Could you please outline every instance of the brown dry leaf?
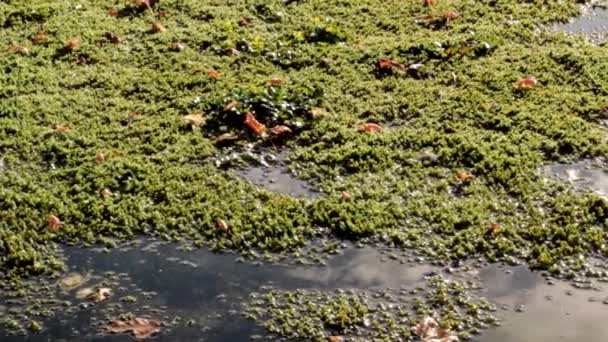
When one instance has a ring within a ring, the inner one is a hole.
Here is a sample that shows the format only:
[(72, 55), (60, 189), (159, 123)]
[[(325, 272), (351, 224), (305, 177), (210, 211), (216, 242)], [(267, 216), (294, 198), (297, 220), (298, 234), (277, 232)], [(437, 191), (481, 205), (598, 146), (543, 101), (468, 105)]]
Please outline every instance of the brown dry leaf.
[(109, 9), (107, 13), (108, 13), (109, 16), (114, 17), (118, 17), (119, 13), (120, 12), (116, 9), (114, 8), (110, 8), (112, 9)]
[(394, 60), (384, 58), (380, 58), (378, 61), (378, 67), (382, 69), (389, 69), (393, 70), (406, 71), (408, 67), (406, 67), (400, 63)]
[(103, 188), (105, 189), (101, 189), (99, 192), (100, 197), (104, 199), (111, 197), (113, 194), (111, 190), (107, 188)]
[(500, 224), (496, 223), (491, 223), (488, 229), (488, 233), (495, 235), (499, 234), (502, 230), (502, 228)]
[(237, 100), (233, 100), (227, 104), (226, 105), (223, 110), (226, 111), (231, 111), (235, 109), (238, 104), (238, 102)]
[(226, 232), (229, 230), (229, 227), (227, 223), (222, 219), (217, 219), (216, 222), (216, 228), (221, 231)]
[(98, 288), (93, 292), (88, 295), (87, 298), (92, 300), (97, 303), (100, 302), (104, 301), (112, 297), (112, 290), (109, 288)]
[(237, 134), (230, 132), (226, 133), (224, 133), (217, 137), (214, 141), (216, 145), (221, 146), (229, 145), (239, 139), (239, 137)]
[(89, 298), (92, 294), (93, 296), (94, 291), (92, 288), (88, 287), (80, 289), (79, 289), (76, 294), (76, 298), (81, 299)]
[(276, 77), (274, 77), (266, 81), (266, 85), (268, 86), (272, 86), (279, 85), (285, 82), (286, 80), (282, 78)]
[(47, 222), (48, 224), (48, 229), (52, 232), (58, 232), (63, 225), (63, 223), (58, 217), (54, 215), (50, 215), (48, 218)]
[(445, 11), (443, 15), (444, 18), (448, 20), (453, 20), (459, 17), (460, 15), (458, 12), (454, 11)]
[(205, 119), (201, 113), (193, 113), (195, 114), (190, 114), (183, 117), (183, 119), (185, 123), (193, 128), (199, 127), (205, 123)]
[(61, 279), (60, 283), (61, 287), (67, 290), (71, 290), (81, 285), (86, 281), (85, 277), (78, 273), (70, 273), (65, 277)]
[(292, 130), (288, 127), (283, 125), (280, 125), (270, 128), (270, 132), (274, 135), (276, 136), (280, 136), (290, 134), (292, 133)]
[(531, 89), (535, 87), (537, 83), (537, 79), (533, 76), (526, 76), (528, 77), (519, 80), (513, 83), (512, 85), (514, 89)]
[(428, 7), (433, 6), (436, 4), (436, 0), (424, 0), (423, 4)]
[(266, 131), (267, 129), (265, 125), (259, 122), (251, 112), (247, 112), (246, 115), (245, 123), (256, 135), (260, 135)]
[(72, 51), (77, 49), (80, 47), (81, 43), (81, 41), (79, 37), (72, 37), (74, 38), (67, 39), (64, 43), (64, 49), (68, 51)]
[(28, 48), (22, 45), (14, 44), (15, 45), (11, 45), (7, 50), (7, 52), (12, 53), (20, 54), (25, 55), (29, 55), (30, 52)]
[(112, 333), (121, 334), (127, 334), (131, 333), (136, 339), (145, 339), (151, 337), (156, 334), (160, 332), (161, 328), (161, 322), (157, 320), (141, 318), (136, 317), (129, 320), (115, 320), (105, 327), (105, 329)]
[(54, 132), (60, 133), (64, 133), (70, 131), (70, 129), (62, 125), (56, 125), (52, 128)]
[(172, 51), (178, 52), (183, 50), (185, 47), (186, 46), (180, 43), (170, 43), (169, 45), (169, 49)]
[(46, 40), (47, 36), (44, 34), (37, 34), (32, 40), (32, 44), (36, 45), (40, 44)]
[(105, 35), (106, 39), (107, 39), (113, 44), (118, 44), (121, 42), (121, 38), (116, 34), (112, 32), (106, 32)]
[(95, 158), (97, 163), (103, 163), (106, 159), (106, 155), (102, 152), (98, 151), (96, 152), (96, 156)]
[(151, 28), (151, 31), (154, 33), (159, 33), (166, 32), (167, 29), (161, 24), (159, 23), (154, 23)]
[(344, 340), (342, 336), (329, 336), (329, 342), (343, 342)]
[(463, 170), (460, 170), (456, 172), (456, 176), (458, 179), (459, 180), (463, 182), (468, 182), (472, 181), (475, 177), (471, 172)]
[(218, 71), (212, 68), (209, 68), (207, 71), (208, 76), (212, 78), (219, 78), (220, 74)]
[(458, 342), (458, 337), (449, 331), (444, 329), (440, 328), (438, 323), (431, 317), (427, 316), (421, 322), (417, 323), (414, 329), (414, 333), (424, 342)]
[(384, 130), (385, 129), (381, 126), (377, 124), (373, 123), (366, 123), (359, 125), (359, 131), (370, 132), (380, 132)]
[(340, 200), (343, 201), (350, 201), (352, 199), (352, 195), (349, 192), (343, 191), (340, 196)]

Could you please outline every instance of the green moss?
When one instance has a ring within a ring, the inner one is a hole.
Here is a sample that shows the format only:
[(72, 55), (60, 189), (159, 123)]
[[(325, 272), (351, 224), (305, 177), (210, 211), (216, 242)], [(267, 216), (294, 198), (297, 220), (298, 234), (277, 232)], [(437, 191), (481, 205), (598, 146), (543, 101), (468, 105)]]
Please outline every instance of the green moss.
[[(83, 1), (76, 7), (67, 1), (6, 1), (0, 4), (0, 65), (0, 269), (12, 277), (43, 273), (63, 267), (54, 244), (60, 242), (93, 244), (145, 234), (172, 240), (184, 240), (218, 249), (292, 251), (306, 244), (316, 233), (314, 227), (328, 227), (333, 235), (354, 239), (370, 237), (421, 250), (441, 260), (484, 256), (494, 261), (522, 258), (534, 267), (554, 269), (559, 261), (606, 250), (606, 200), (543, 179), (538, 168), (545, 163), (605, 156), (608, 148), (600, 121), (608, 103), (608, 61), (603, 48), (561, 33), (543, 31), (537, 27), (565, 20), (579, 13), (579, 1), (450, 1), (427, 8), (416, 0), (390, 7), (380, 0), (345, 1), (244, 1), (228, 6), (223, 1), (168, 0), (155, 4), (154, 10), (138, 9), (119, 0), (103, 3)], [(225, 152), (214, 142), (220, 133), (235, 132), (241, 141), (267, 148), (279, 143), (252, 135), (243, 122), (243, 113), (253, 109), (265, 125), (287, 124), (295, 133), (280, 143), (290, 148), (290, 166), (302, 175), (316, 181), (327, 196), (308, 201), (265, 191), (215, 166), (215, 158)], [(387, 72), (378, 68), (378, 58), (391, 58), (409, 68), (405, 71)], [(512, 83), (531, 74), (539, 80), (533, 90), (514, 90)], [(184, 120), (185, 115), (201, 111), (207, 122), (195, 131)], [(369, 134), (356, 129), (361, 122), (377, 122), (387, 130)], [(65, 223), (55, 234), (46, 228), (49, 215), (56, 215)], [(82, 43), (74, 50), (64, 49), (64, 40), (78, 36)], [(235, 111), (225, 112), (222, 107), (232, 98), (240, 101)], [(448, 10), (459, 12), (459, 18), (447, 21), (441, 15)], [(475, 177), (463, 182), (455, 174), (464, 169)], [(154, 34), (149, 28), (157, 21), (168, 29)], [(286, 82), (269, 88), (265, 83), (278, 76)], [(337, 200), (341, 191), (352, 193), (353, 201)], [(8, 46), (26, 47), (29, 53), (12, 53)], [(108, 31), (122, 38), (118, 45), (108, 40)], [(39, 33), (47, 37), (37, 45), (31, 40)], [(209, 68), (219, 71), (218, 78), (207, 75)], [(218, 220), (223, 220), (229, 229), (218, 229)], [(500, 229), (489, 233), (490, 224), (498, 224)], [(182, 49), (170, 48), (172, 43), (182, 44)]]

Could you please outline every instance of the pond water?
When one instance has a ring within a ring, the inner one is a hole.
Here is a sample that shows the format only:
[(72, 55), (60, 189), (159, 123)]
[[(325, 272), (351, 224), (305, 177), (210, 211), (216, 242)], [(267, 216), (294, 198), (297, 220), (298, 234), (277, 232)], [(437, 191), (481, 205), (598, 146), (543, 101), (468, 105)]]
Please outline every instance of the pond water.
[[(102, 284), (112, 277), (114, 296), (108, 301), (92, 305), (75, 306), (46, 322), (42, 333), (30, 336), (0, 335), (1, 342), (86, 341), (132, 341), (128, 335), (102, 335), (98, 327), (122, 312), (131, 312), (139, 316), (157, 318), (169, 325), (154, 339), (158, 341), (248, 341), (253, 336), (265, 336), (264, 330), (240, 314), (241, 305), (248, 300), (250, 294), (269, 286), (282, 289), (321, 289), (330, 290), (338, 288), (371, 289), (400, 288), (424, 283), (425, 274), (440, 273), (447, 277), (474, 280), (483, 286), (479, 293), (498, 305), (502, 325), (473, 338), (478, 342), (567, 341), (605, 342), (608, 335), (608, 292), (598, 283), (590, 289), (576, 288), (564, 281), (549, 281), (540, 274), (519, 266), (485, 265), (455, 272), (448, 269), (391, 257), (391, 252), (378, 247), (364, 247), (346, 246), (325, 265), (270, 265), (241, 260), (236, 254), (210, 252), (206, 250), (183, 251), (173, 244), (141, 240), (133, 246), (103, 252), (71, 247), (65, 250), (70, 272), (93, 275), (87, 285)], [(283, 168), (259, 166), (238, 171), (239, 175), (266, 189), (299, 197), (313, 197), (317, 195), (308, 184), (295, 178)], [(557, 164), (546, 167), (547, 174), (608, 197), (608, 174), (584, 162), (576, 164)], [(608, 10), (597, 10), (556, 29), (599, 36), (608, 32)], [(61, 292), (62, 300), (78, 303), (74, 289)], [(0, 313), (10, 307), (0, 305)], [(129, 296), (138, 301), (123, 300)], [(279, 340), (271, 337), (263, 340)]]

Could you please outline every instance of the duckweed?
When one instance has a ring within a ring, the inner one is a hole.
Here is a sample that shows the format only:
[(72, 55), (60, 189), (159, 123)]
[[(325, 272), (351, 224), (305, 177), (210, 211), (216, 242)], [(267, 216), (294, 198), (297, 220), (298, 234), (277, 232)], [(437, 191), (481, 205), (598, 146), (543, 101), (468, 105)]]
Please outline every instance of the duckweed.
[[(374, 238), (402, 248), (417, 249), (437, 259), (446, 260), (483, 256), (490, 260), (523, 260), (533, 267), (564, 274), (585, 269), (584, 258), (592, 254), (606, 255), (607, 200), (543, 178), (538, 168), (546, 163), (604, 157), (608, 149), (605, 131), (600, 124), (608, 106), (608, 64), (604, 45), (593, 45), (580, 38), (542, 28), (580, 14), (581, 1), (438, 1), (436, 6), (424, 7), (422, 1), (403, 1), (397, 5), (377, 0), (345, 1), (271, 1), (247, 0), (228, 5), (224, 1), (158, 0), (150, 11), (118, 1), (32, 1), (3, 1), (0, 8), (0, 93), (0, 281), (8, 285), (26, 276), (50, 273), (64, 267), (57, 243), (92, 245), (142, 234), (214, 248), (272, 252), (295, 251), (319, 234), (351, 239)], [(215, 165), (214, 159), (224, 152), (214, 141), (222, 132), (239, 132), (239, 140), (274, 148), (272, 143), (248, 138), (241, 114), (253, 109), (267, 125), (288, 124), (297, 134), (287, 141), (291, 169), (315, 183), (327, 195), (310, 201), (262, 190)], [(391, 58), (406, 67), (406, 72), (379, 72), (378, 59)], [(189, 129), (183, 117), (200, 112), (206, 122), (198, 129)], [(387, 129), (369, 135), (356, 129), (361, 122), (376, 122)], [(539, 80), (532, 89), (513, 89), (512, 83), (530, 75)], [(52, 214), (64, 222), (59, 232), (48, 231), (46, 220)], [(223, 107), (230, 98), (241, 102), (234, 112), (224, 113)], [(79, 39), (80, 44), (66, 51), (64, 45), (68, 39)], [(459, 13), (456, 19), (439, 19), (446, 10)], [(265, 82), (277, 77), (287, 81), (269, 88)], [(475, 176), (465, 182), (455, 175), (463, 171)], [(351, 194), (349, 202), (338, 199), (344, 190)], [(160, 23), (166, 30), (150, 31), (153, 23)], [(218, 220), (225, 222), (229, 229), (217, 229)]]

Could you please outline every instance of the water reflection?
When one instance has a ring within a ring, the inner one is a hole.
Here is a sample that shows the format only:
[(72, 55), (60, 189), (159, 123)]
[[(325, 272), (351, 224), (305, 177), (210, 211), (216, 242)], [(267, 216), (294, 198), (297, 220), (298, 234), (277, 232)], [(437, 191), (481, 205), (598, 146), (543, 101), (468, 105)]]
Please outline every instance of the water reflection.
[(608, 9), (597, 9), (589, 10), (580, 17), (574, 19), (568, 23), (556, 26), (555, 29), (562, 31), (579, 34), (594, 35), (600, 35), (608, 33)]
[(286, 194), (291, 196), (298, 197), (313, 198), (319, 196), (319, 193), (313, 190), (308, 183), (294, 176), (285, 169), (277, 167), (272, 167), (257, 166), (253, 167), (249, 167), (243, 170), (236, 171), (236, 174), (256, 185), (269, 191)]
[(572, 164), (557, 164), (549, 165), (546, 169), (547, 173), (552, 176), (557, 178), (565, 182), (573, 185), (581, 189), (593, 191), (604, 197), (608, 197), (608, 175), (604, 169), (593, 167), (590, 161), (581, 162)]
[[(412, 287), (423, 283), (424, 274), (443, 271), (435, 267), (405, 263), (388, 258), (377, 248), (345, 248), (342, 254), (331, 258), (327, 266), (289, 266), (271, 265), (257, 266), (251, 263), (238, 262), (235, 254), (217, 254), (202, 250), (187, 252), (181, 251), (171, 244), (146, 242), (128, 250), (113, 250), (108, 253), (93, 252), (87, 249), (69, 248), (66, 252), (71, 272), (85, 273), (94, 269), (97, 275), (108, 271), (128, 274), (127, 284), (120, 284), (122, 295), (128, 294), (137, 296), (138, 302), (108, 311), (110, 306), (117, 305), (118, 298), (86, 310), (78, 310), (73, 314), (53, 319), (42, 334), (29, 337), (0, 337), (1, 342), (86, 341), (132, 341), (129, 336), (99, 336), (94, 325), (98, 321), (105, 321), (122, 312), (129, 311), (141, 316), (149, 316), (173, 323), (154, 340), (165, 342), (210, 341), (248, 341), (252, 335), (265, 333), (251, 321), (243, 319), (238, 311), (251, 292), (259, 292), (261, 287), (268, 286), (284, 289), (313, 289), (358, 288), (362, 289)], [(524, 267), (500, 267), (493, 265), (482, 269), (464, 268), (450, 271), (446, 276), (479, 282), (483, 288), (481, 295), (498, 304), (500, 316), (505, 325), (488, 331), (474, 340), (484, 342), (559, 341), (604, 341), (608, 333), (608, 326), (603, 323), (608, 314), (608, 306), (601, 303), (608, 294), (603, 291), (576, 290), (567, 284), (547, 285), (542, 277)], [(141, 293), (155, 294), (148, 297)]]

